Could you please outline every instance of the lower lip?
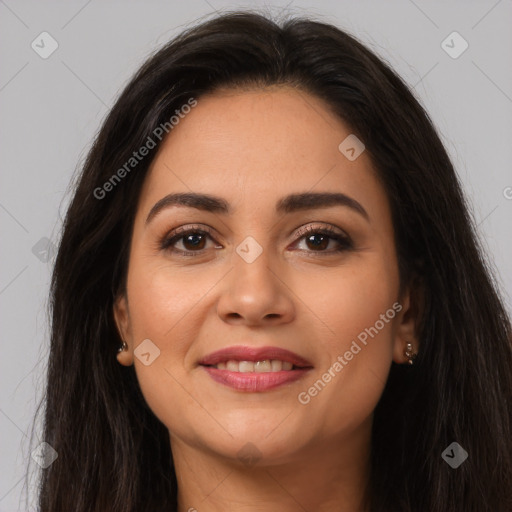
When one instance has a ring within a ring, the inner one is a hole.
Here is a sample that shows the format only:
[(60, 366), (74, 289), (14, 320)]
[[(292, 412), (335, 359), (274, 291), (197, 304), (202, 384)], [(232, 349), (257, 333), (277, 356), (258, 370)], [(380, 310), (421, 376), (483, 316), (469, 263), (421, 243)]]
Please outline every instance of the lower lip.
[(270, 390), (297, 380), (303, 377), (311, 368), (304, 368), (284, 371), (272, 372), (249, 372), (245, 373), (229, 371), (207, 366), (202, 366), (213, 380), (239, 391), (252, 392), (260, 392)]

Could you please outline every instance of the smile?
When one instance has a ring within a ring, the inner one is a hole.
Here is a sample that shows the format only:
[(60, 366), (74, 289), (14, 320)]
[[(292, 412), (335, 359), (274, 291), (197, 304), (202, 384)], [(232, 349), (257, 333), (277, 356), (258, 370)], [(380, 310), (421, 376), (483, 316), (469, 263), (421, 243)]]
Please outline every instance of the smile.
[(225, 362), (221, 362), (214, 366), (216, 369), (227, 370), (234, 372), (246, 373), (253, 372), (259, 373), (268, 372), (276, 372), (284, 370), (287, 371), (292, 370), (294, 365), (291, 362), (274, 359), (272, 360), (265, 360), (253, 362), (254, 361), (242, 361), (230, 360)]
[(294, 353), (287, 350), (275, 347), (265, 347), (259, 348), (243, 346), (235, 346), (217, 351), (203, 358), (199, 363), (213, 380), (238, 391), (251, 392), (260, 392), (270, 390), (293, 382), (301, 378), (313, 368), (308, 361)]

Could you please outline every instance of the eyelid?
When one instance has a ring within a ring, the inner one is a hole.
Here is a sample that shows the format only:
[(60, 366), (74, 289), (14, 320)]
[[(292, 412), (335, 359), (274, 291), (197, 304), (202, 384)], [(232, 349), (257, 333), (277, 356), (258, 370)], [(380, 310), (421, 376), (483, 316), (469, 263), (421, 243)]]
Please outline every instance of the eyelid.
[(331, 224), (312, 221), (307, 224), (296, 229), (293, 233), (294, 239), (298, 237), (302, 237), (310, 232), (325, 231), (329, 233), (335, 234), (345, 238), (350, 239), (350, 236), (346, 232), (335, 226)]
[(191, 231), (205, 232), (209, 234), (213, 234), (213, 229), (208, 226), (201, 224), (192, 224), (188, 225), (184, 225), (174, 229), (168, 232), (165, 236), (167, 238), (174, 237), (180, 234), (185, 234)]
[[(211, 227), (205, 225), (195, 224), (191, 224), (189, 225), (185, 225), (171, 230), (164, 235), (159, 239), (158, 246), (161, 249), (165, 249), (171, 246), (173, 241), (178, 241), (186, 235), (190, 233), (194, 233), (207, 234), (214, 242), (215, 240), (213, 235), (214, 231)], [(179, 250), (175, 252), (185, 252)], [(199, 253), (202, 251), (193, 251)]]

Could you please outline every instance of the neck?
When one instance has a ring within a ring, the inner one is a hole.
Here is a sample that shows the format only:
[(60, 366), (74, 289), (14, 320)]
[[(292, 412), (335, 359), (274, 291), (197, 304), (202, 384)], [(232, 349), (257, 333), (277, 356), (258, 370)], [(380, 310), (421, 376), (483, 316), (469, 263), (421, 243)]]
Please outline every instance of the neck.
[(344, 440), (315, 443), (283, 461), (260, 460), (252, 465), (206, 453), (188, 445), (173, 437), (171, 443), (178, 485), (178, 512), (223, 512), (227, 510), (236, 510), (242, 512), (291, 512), (315, 510), (315, 512), (359, 512), (363, 511), (363, 499), (368, 481), (370, 450), (370, 427)]

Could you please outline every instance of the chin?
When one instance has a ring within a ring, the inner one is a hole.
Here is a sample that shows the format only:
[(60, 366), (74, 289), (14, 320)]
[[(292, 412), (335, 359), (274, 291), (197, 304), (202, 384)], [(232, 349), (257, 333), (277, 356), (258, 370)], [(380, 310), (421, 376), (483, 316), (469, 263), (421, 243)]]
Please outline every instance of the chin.
[(211, 432), (204, 433), (201, 444), (209, 450), (226, 459), (248, 466), (261, 465), (276, 465), (288, 461), (298, 454), (301, 448), (308, 444), (305, 438), (303, 429), (296, 429), (290, 424), (284, 425), (288, 420), (284, 414), (276, 421), (274, 417), (266, 419), (261, 417), (257, 419), (253, 415), (249, 415), (229, 428), (229, 434), (225, 432), (220, 436)]

